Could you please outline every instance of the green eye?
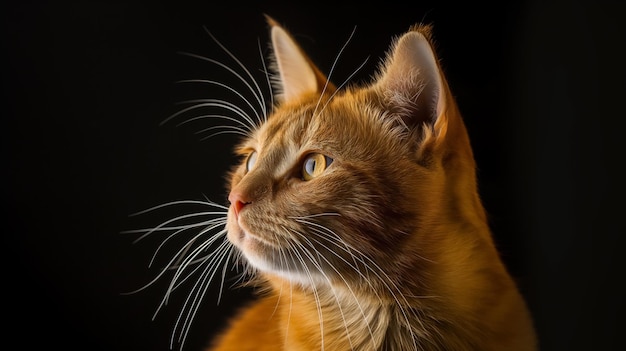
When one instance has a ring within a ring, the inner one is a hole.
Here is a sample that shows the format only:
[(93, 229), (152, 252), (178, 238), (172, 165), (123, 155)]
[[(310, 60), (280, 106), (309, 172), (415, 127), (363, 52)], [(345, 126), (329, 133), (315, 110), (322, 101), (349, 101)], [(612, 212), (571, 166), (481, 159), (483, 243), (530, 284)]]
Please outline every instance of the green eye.
[(246, 173), (250, 171), (254, 166), (256, 162), (257, 158), (257, 153), (256, 151), (252, 151), (248, 156), (246, 160)]
[(312, 153), (305, 158), (302, 168), (302, 175), (304, 180), (310, 180), (322, 174), (330, 165), (333, 161), (333, 159), (329, 157), (319, 153)]

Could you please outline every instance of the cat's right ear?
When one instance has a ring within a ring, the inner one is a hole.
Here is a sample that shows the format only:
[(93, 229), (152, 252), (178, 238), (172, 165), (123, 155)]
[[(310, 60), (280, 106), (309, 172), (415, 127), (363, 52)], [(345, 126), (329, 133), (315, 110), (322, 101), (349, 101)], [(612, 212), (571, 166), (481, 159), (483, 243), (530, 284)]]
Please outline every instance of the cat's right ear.
[(273, 58), (272, 67), (276, 74), (273, 80), (276, 96), (281, 101), (288, 101), (296, 99), (306, 94), (321, 93), (324, 88), (326, 93), (332, 93), (336, 88), (328, 82), (326, 77), (312, 62), (288, 32), (284, 29), (274, 20), (270, 16), (265, 16), (271, 28), (271, 39), (273, 51)]

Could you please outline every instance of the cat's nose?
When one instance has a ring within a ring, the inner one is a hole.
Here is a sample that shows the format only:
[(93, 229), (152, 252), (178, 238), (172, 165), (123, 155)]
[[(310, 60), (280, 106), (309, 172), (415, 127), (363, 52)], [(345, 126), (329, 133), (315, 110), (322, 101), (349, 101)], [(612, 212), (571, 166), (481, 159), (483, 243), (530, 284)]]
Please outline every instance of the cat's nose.
[(229, 202), (230, 201), (232, 207), (237, 218), (242, 208), (251, 203), (241, 192), (235, 191), (231, 191), (228, 197)]

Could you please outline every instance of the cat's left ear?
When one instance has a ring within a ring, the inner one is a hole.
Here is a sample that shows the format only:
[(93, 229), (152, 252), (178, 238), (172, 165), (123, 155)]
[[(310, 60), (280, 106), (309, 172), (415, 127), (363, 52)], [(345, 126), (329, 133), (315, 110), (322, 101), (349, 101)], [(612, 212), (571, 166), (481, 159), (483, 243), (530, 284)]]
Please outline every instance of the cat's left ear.
[(321, 93), (323, 89), (325, 93), (332, 93), (335, 89), (334, 85), (327, 81), (326, 77), (312, 62), (288, 32), (284, 29), (274, 20), (268, 16), (265, 16), (271, 28), (271, 39), (274, 57), (273, 67), (276, 72), (275, 87), (277, 90), (276, 96), (281, 101), (288, 101), (296, 99), (306, 94)]
[(413, 26), (410, 31), (399, 37), (392, 47), (373, 88), (386, 108), (402, 118), (403, 122), (410, 128), (423, 131), (423, 138), (432, 141), (440, 141), (444, 138), (448, 125), (448, 121), (446, 117), (446, 84), (438, 63), (431, 41), (431, 26)]

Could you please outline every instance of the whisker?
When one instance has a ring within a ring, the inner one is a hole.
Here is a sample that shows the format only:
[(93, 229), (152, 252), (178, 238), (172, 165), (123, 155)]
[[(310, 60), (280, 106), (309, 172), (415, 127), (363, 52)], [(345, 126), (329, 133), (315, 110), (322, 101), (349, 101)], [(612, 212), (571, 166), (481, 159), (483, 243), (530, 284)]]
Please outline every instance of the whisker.
[(315, 108), (313, 112), (314, 117), (315, 116), (319, 105), (323, 96), (324, 96), (333, 72), (334, 72), (335, 67), (342, 53), (352, 38), (356, 30), (356, 26), (355, 26), (349, 37), (341, 48), (334, 61), (329, 72), (325, 83)]
[(247, 124), (243, 123), (241, 120), (226, 115), (214, 114), (204, 114), (206, 115), (201, 115), (190, 118), (183, 121), (177, 124), (176, 126), (179, 127), (185, 124), (188, 124), (199, 120), (206, 119), (222, 119), (234, 122), (238, 125), (242, 127), (246, 130), (250, 132), (252, 131), (251, 127)]
[[(260, 39), (258, 39), (257, 42), (260, 56), (262, 64), (266, 82), (268, 86), (270, 101), (270, 107), (274, 106), (274, 98), (273, 89), (271, 84), (271, 80), (269, 75), (264, 55), (263, 55), (261, 47)], [(268, 121), (267, 120), (267, 113), (265, 109), (264, 108), (263, 114), (264, 118), (264, 122)]]
[[(229, 50), (219, 41), (217, 39), (205, 26), (204, 28), (207, 33), (222, 50), (230, 56), (242, 69), (246, 73), (250, 80), (255, 86), (256, 92), (248, 85), (250, 90), (256, 98), (259, 105), (263, 111), (266, 111), (265, 101), (263, 97), (263, 93), (252, 74), (240, 60)], [(243, 78), (242, 81), (247, 82)]]
[(340, 249), (348, 254), (353, 259), (354, 265), (349, 262), (343, 257), (336, 252), (315, 238), (311, 238), (310, 240), (313, 240), (321, 246), (328, 250), (332, 254), (338, 258), (354, 271), (366, 282), (377, 297), (382, 305), (383, 302), (382, 299), (375, 288), (370, 281), (368, 276), (362, 273), (358, 266), (357, 259), (355, 255), (351, 252), (349, 244), (337, 237), (333, 236), (329, 237), (327, 233), (314, 228), (309, 228), (313, 232), (310, 234), (315, 234), (330, 243), (336, 246)]
[[(366, 269), (373, 273), (389, 292), (399, 308), (408, 328), (411, 325), (407, 314), (403, 306), (410, 306), (410, 305), (399, 288), (387, 275), (379, 265), (366, 255), (365, 255), (357, 249), (351, 246), (346, 246), (346, 250), (354, 251), (357, 255), (353, 255), (351, 252), (347, 252), (355, 259), (361, 262)], [(342, 241), (336, 234), (320, 224), (314, 222), (302, 220), (297, 221), (307, 222), (311, 225), (315, 226), (321, 230), (325, 231), (342, 242), (344, 246), (348, 244)], [(412, 339), (416, 350), (417, 346), (415, 338)], [(422, 323), (420, 318), (417, 318), (418, 322)], [(339, 244), (337, 246), (343, 249)], [(334, 252), (333, 250), (329, 250), (330, 252)]]
[(224, 125), (220, 125), (218, 126), (214, 126), (202, 129), (194, 133), (196, 134), (200, 134), (205, 133), (212, 130), (220, 129), (224, 129), (224, 132), (230, 132), (246, 136), (248, 135), (247, 131), (235, 126)]
[[(360, 312), (362, 317), (366, 320), (366, 326), (370, 335), (372, 343), (375, 339), (371, 327), (363, 309), (356, 295), (352, 289), (351, 286), (340, 271), (323, 255), (318, 254), (317, 256), (326, 262), (326, 263), (340, 278), (344, 282), (345, 286), (349, 291), (353, 297), (356, 304)], [(352, 342), (350, 337), (349, 328), (346, 323), (345, 318), (341, 309), (341, 305), (336, 295), (333, 290), (334, 295), (343, 318), (346, 331), (351, 348), (353, 348)], [(305, 236), (299, 233), (295, 232), (295, 233), (300, 234), (303, 238), (313, 250), (317, 252), (312, 242)], [(330, 280), (326, 274), (319, 265), (316, 265), (320, 271), (321, 274), (325, 277), (327, 281), (331, 284)], [(312, 239), (331, 252), (334, 252), (323, 244), (318, 241), (314, 239)], [(341, 258), (338, 254), (337, 256)], [(344, 260), (344, 262), (348, 262)]]
[(224, 286), (226, 277), (227, 269), (229, 265), (228, 264), (233, 258), (233, 251), (235, 251), (234, 246), (230, 245), (230, 249), (227, 256), (224, 264), (223, 265), (221, 277), (220, 287), (218, 292), (217, 305), (219, 305), (221, 301), (222, 295), (224, 290)]
[[(314, 226), (314, 228), (308, 227), (313, 231), (317, 233), (326, 237), (331, 237), (326, 239), (328, 240), (333, 239), (344, 245), (342, 246), (336, 243), (334, 244), (350, 255), (353, 259), (355, 267), (359, 265), (358, 264), (355, 258), (350, 249), (351, 245), (346, 242), (334, 232), (328, 228), (318, 223), (302, 219), (296, 219), (296, 221), (302, 224), (309, 226)], [(314, 218), (314, 216), (306, 216), (309, 218)], [(364, 277), (367, 282), (369, 280), (365, 277)], [(355, 269), (359, 272), (361, 270)], [(300, 218), (305, 218), (304, 216)], [(335, 251), (331, 250), (333, 253)]]
[(139, 229), (122, 231), (121, 234), (127, 234), (146, 233), (141, 236), (133, 241), (134, 244), (155, 232), (160, 231), (168, 231), (182, 229), (193, 228), (202, 226), (206, 225), (210, 225), (214, 223), (214, 221), (219, 220), (219, 218), (214, 218), (210, 220), (191, 224), (175, 226), (168, 226), (169, 224), (177, 222), (186, 219), (196, 217), (212, 215), (219, 215), (224, 216), (224, 212), (202, 212), (198, 213), (193, 213), (180, 216), (174, 218), (166, 221), (162, 223), (156, 227), (152, 228)]
[[(193, 320), (200, 306), (200, 302), (204, 296), (220, 265), (227, 265), (228, 252), (232, 251), (232, 245), (230, 245), (228, 241), (224, 241), (215, 252), (217, 261), (211, 261), (216, 263), (208, 265), (202, 274), (200, 279), (196, 283), (192, 289), (195, 293), (185, 320), (181, 329), (181, 333), (178, 340), (182, 348), (185, 342)], [(183, 308), (184, 311), (192, 295), (189, 295), (185, 301)], [(180, 319), (180, 314), (175, 326), (175, 331), (178, 326)], [(173, 335), (172, 340), (170, 345), (173, 345)]]
[(154, 284), (171, 269), (172, 265), (178, 260), (180, 256), (180, 252), (184, 251), (186, 247), (186, 246), (180, 250), (172, 256), (171, 260), (165, 265), (165, 268), (160, 271), (152, 280), (145, 284), (141, 287), (137, 289), (133, 290), (129, 292), (121, 293), (124, 295), (128, 295), (137, 293), (146, 289)]
[(257, 126), (253, 120), (246, 114), (244, 110), (237, 106), (237, 105), (227, 101), (218, 99), (197, 99), (193, 100), (189, 100), (177, 103), (178, 104), (185, 104), (194, 103), (195, 105), (185, 108), (173, 114), (161, 123), (165, 123), (189, 111), (200, 108), (208, 108), (212, 107), (219, 108), (233, 112), (238, 116), (244, 119), (249, 125), (251, 130), (257, 129)]
[[(211, 244), (215, 242), (222, 237), (223, 237), (226, 232), (225, 226), (226, 224), (225, 218), (223, 222), (216, 222), (216, 224), (203, 230), (190, 240), (188, 244), (184, 245), (187, 249), (179, 257), (183, 257), (189, 249), (194, 241), (202, 235), (209, 233), (213, 231), (218, 228), (223, 228), (218, 232), (212, 234), (206, 242), (207, 245), (203, 246), (205, 250), (210, 247)], [(205, 259), (200, 258), (199, 259), (190, 261), (188, 265), (194, 265), (200, 263)], [(178, 262), (172, 266), (173, 269), (177, 269), (180, 266)]]
[[(367, 256), (360, 253), (360, 251), (355, 249), (359, 255), (358, 257), (364, 265), (366, 267), (372, 272), (385, 287), (389, 292), (396, 303), (401, 312), (407, 327), (412, 331), (411, 324), (405, 310), (404, 306), (410, 306), (404, 295), (397, 285), (393, 282), (379, 265)], [(366, 264), (362, 259), (368, 260), (378, 271), (372, 269), (369, 264)], [(417, 349), (416, 339), (417, 338), (413, 337), (413, 347)], [(423, 329), (425, 330), (420, 317), (415, 319), (421, 324)], [(398, 299), (398, 295), (400, 295), (403, 303)]]
[(155, 211), (155, 210), (167, 207), (186, 204), (203, 205), (215, 207), (224, 209), (228, 211), (228, 207), (215, 203), (207, 199), (207, 201), (185, 200), (169, 202), (149, 208), (129, 215), (131, 217), (140, 215)]
[[(174, 237), (190, 228), (185, 228), (177, 230), (176, 231), (165, 238), (157, 248), (154, 253), (148, 265), (148, 267), (152, 267), (153, 264), (159, 252), (167, 243), (170, 239), (174, 238)], [(184, 245), (184, 251), (182, 251), (180, 257), (184, 256), (188, 249), (192, 245), (194, 241), (190, 240), (188, 243)], [(179, 264), (177, 263), (173, 263), (173, 266), (177, 266)]]
[(298, 243), (294, 241), (292, 242), (287, 242), (291, 249), (288, 251), (290, 255), (295, 255), (309, 279), (311, 283), (312, 291), (313, 292), (317, 310), (320, 327), (321, 349), (323, 351), (325, 350), (324, 337), (324, 322), (322, 309), (320, 297), (318, 292), (312, 275), (305, 261), (298, 251), (298, 250), (293, 247), (292, 243)]
[(237, 130), (224, 130), (222, 131), (213, 133), (200, 139), (200, 141), (208, 140), (209, 139), (218, 135), (227, 134), (239, 135), (245, 137), (246, 137), (249, 135), (244, 132)]
[[(229, 245), (229, 241), (225, 240), (221, 243), (216, 251), (213, 251), (202, 258), (196, 260), (196, 257), (200, 256), (202, 252), (213, 245), (218, 239), (222, 239), (227, 230), (223, 229), (222, 231), (212, 236), (193, 250), (176, 268), (175, 275), (172, 277), (169, 291), (174, 291), (200, 268), (202, 266), (197, 264), (197, 267), (190, 272), (182, 279), (180, 278), (188, 266), (195, 265), (200, 262), (204, 262), (208, 259), (217, 255), (217, 251), (223, 246)], [(200, 233), (191, 240), (195, 240), (205, 233)]]
[(305, 219), (321, 217), (326, 216), (341, 216), (339, 213), (335, 212), (323, 212), (325, 213), (320, 213), (303, 216), (290, 216), (287, 218), (294, 219)]
[(359, 66), (345, 79), (341, 85), (339, 85), (322, 107), (322, 108), (319, 113), (321, 114), (325, 109), (330, 102), (331, 102), (338, 92), (340, 92), (343, 87), (353, 78), (360, 69), (364, 67), (367, 62), (369, 58), (368, 56)]
[[(185, 80), (181, 80), (176, 83), (202, 83), (216, 85), (220, 87), (224, 88), (230, 91), (239, 97), (251, 110), (257, 118), (257, 120), (261, 120), (259, 113), (254, 107), (251, 102), (235, 89), (223, 83), (211, 80), (199, 79), (189, 79)], [(263, 115), (265, 116), (265, 111), (263, 111)]]
[(242, 62), (232, 53), (219, 41), (217, 39), (205, 26), (204, 28), (208, 35), (236, 62), (243, 70), (247, 74), (251, 81), (254, 85), (256, 89), (256, 93), (249, 85), (246, 81), (244, 81), (256, 98), (259, 105), (263, 111), (267, 111), (266, 107), (265, 102), (262, 91), (258, 85), (256, 81), (250, 72)]
[[(319, 262), (317, 262), (312, 253), (302, 244), (298, 242), (295, 242), (297, 246), (301, 248), (302, 252), (309, 258), (309, 260), (328, 283), (328, 284), (332, 286), (332, 282), (328, 276), (324, 271)], [(341, 316), (348, 341), (350, 345), (350, 349), (354, 351), (354, 345), (350, 333), (350, 329), (346, 320), (345, 314), (342, 307), (341, 303), (334, 289), (331, 289), (334, 298), (337, 304), (336, 304)], [(310, 243), (306, 237), (302, 235), (298, 235), (307, 242), (316, 253), (318, 258), (324, 259), (323, 255), (320, 255), (318, 251)]]

